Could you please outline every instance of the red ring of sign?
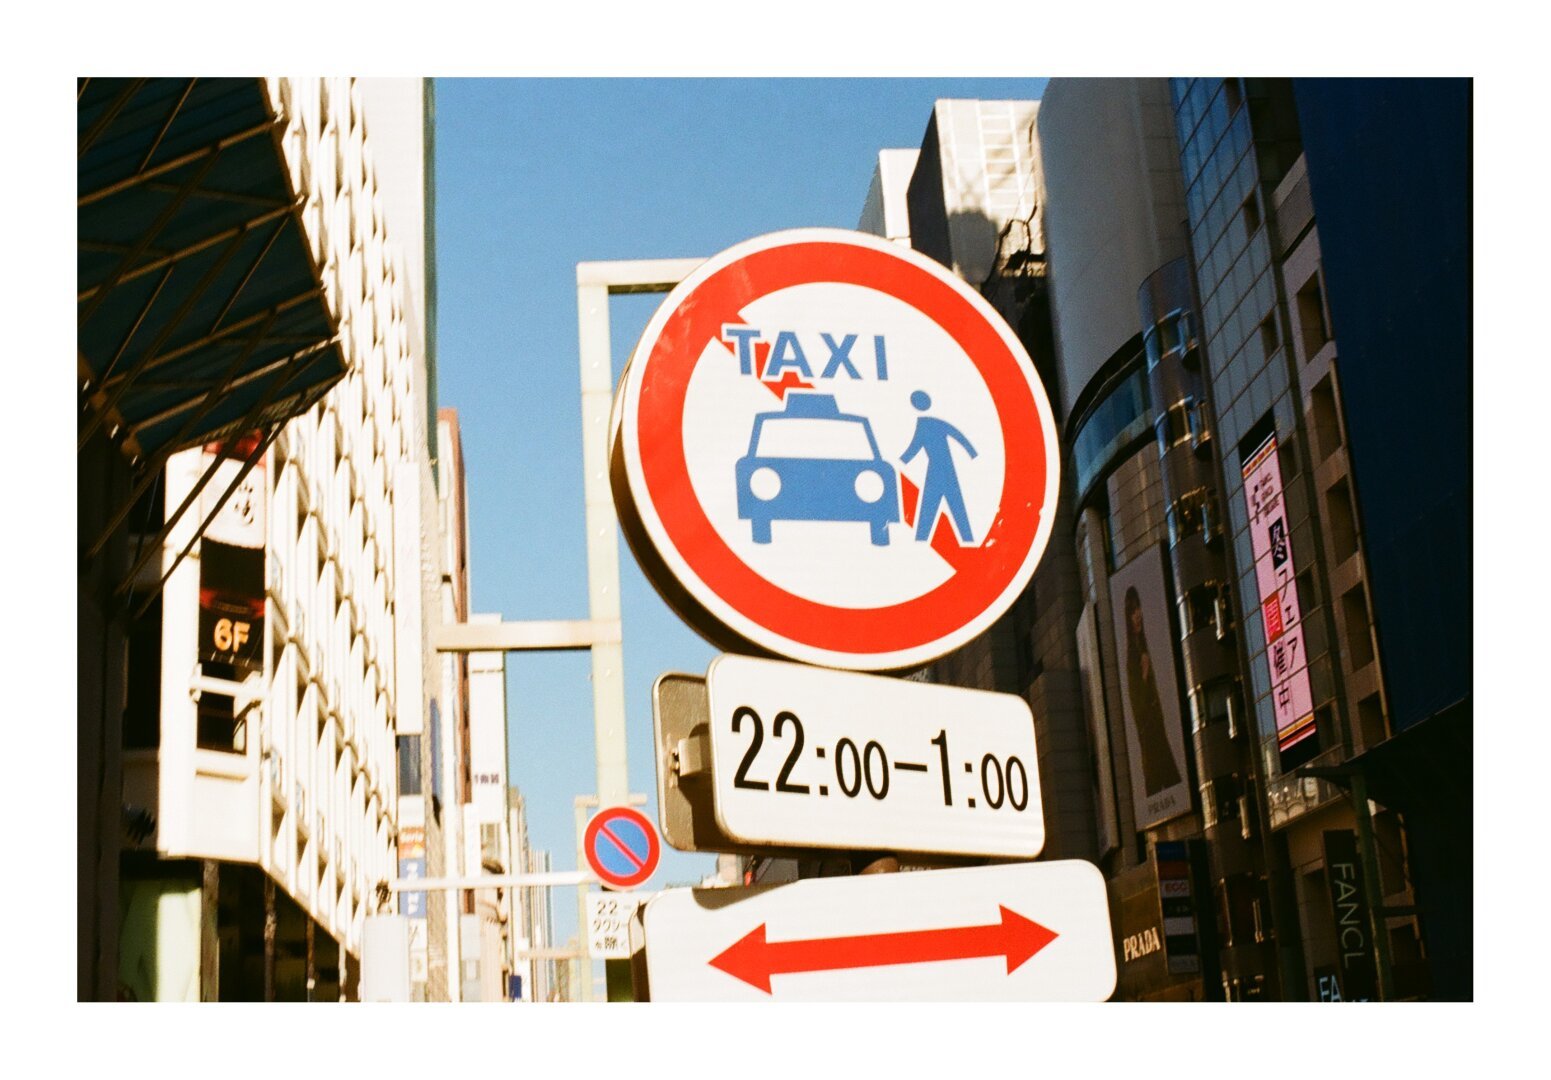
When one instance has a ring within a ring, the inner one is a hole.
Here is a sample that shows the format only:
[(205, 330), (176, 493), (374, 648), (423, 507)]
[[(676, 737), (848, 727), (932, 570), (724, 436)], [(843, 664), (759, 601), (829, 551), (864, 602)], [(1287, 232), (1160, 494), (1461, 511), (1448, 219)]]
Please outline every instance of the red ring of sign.
[[(605, 886), (617, 889), (630, 889), (645, 882), (655, 872), (660, 859), (661, 849), (657, 834), (649, 819), (633, 808), (617, 806), (599, 811), (589, 822), (584, 833), (583, 850), (590, 868)], [(642, 867), (632, 875), (620, 875), (608, 870), (594, 853), (594, 845), (600, 831), (612, 821), (625, 819), (641, 829), (647, 840), (648, 850)]]
[[(949, 284), (896, 255), (857, 245), (812, 241), (759, 250), (719, 270), (694, 289), (664, 323), (645, 365), (637, 411), (638, 443), (645, 482), (658, 518), (678, 552), (708, 588), (753, 622), (789, 640), (845, 654), (880, 654), (911, 649), (945, 638), (979, 617), (1013, 581), (1035, 542), (1045, 494), (1047, 454), (1037, 406), (1021, 363), (987, 318)], [(886, 293), (914, 307), (947, 332), (978, 368), (992, 395), (1004, 436), (1006, 472), (998, 515), (978, 548), (965, 551), (974, 572), (959, 571), (932, 591), (903, 603), (868, 609), (837, 607), (805, 599), (768, 582), (740, 559), (715, 530), (693, 493), (683, 446), (683, 414), (690, 377), (706, 343), (718, 339), (723, 322), (740, 322), (742, 306), (777, 290), (818, 281), (857, 285)]]

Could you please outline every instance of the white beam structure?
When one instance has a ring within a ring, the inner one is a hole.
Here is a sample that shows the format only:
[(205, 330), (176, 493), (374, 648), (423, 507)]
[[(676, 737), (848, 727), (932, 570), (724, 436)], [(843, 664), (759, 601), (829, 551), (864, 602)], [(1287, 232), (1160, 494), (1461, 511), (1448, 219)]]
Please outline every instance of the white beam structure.
[[(620, 617), (618, 524), (609, 481), (608, 428), (614, 393), (608, 299), (611, 294), (666, 293), (701, 264), (703, 259), (580, 262), (576, 267), (583, 434), (584, 491), (589, 583), (589, 615), (592, 620), (618, 623)], [(629, 793), (626, 747), (622, 651), (620, 641), (595, 643), (591, 648), (598, 800), (600, 806), (626, 805)]]
[[(581, 262), (577, 265), (577, 338), (582, 369), (582, 460), (586, 513), (586, 576), (588, 580), (588, 613), (595, 622), (619, 620), (619, 524), (608, 480), (608, 417), (614, 406), (614, 364), (608, 334), (608, 299), (612, 295), (669, 292), (705, 259), (637, 259), (633, 261)], [(597, 756), (597, 805), (627, 805), (630, 781), (625, 754), (625, 652), (617, 643), (592, 646), (592, 729)], [(582, 949), (582, 967), (586, 969), (586, 889), (577, 889), (577, 938)], [(591, 971), (578, 971), (583, 1002), (592, 998)], [(582, 846), (583, 807), (577, 802), (577, 847)]]
[(581, 951), (575, 948), (562, 948), (520, 949), (516, 951), (516, 959), (559, 960), (573, 960), (583, 957)]
[(469, 653), (495, 651), (587, 650), (601, 644), (620, 644), (621, 626), (618, 618), (610, 620), (539, 620), (444, 624), (434, 631), (434, 646), (441, 652)]
[[(613, 379), (608, 299), (611, 294), (667, 293), (705, 260), (701, 259), (583, 262), (576, 267), (583, 434), (584, 487), (589, 583), (589, 612), (591, 620), (620, 620), (618, 523), (609, 482), (609, 423), (615, 383)], [(591, 651), (598, 806), (629, 805), (622, 645), (616, 642), (595, 645)], [(587, 888), (578, 889), (578, 935), (582, 970), (578, 972), (583, 1000), (593, 997), (590, 961), (587, 952)], [(578, 847), (581, 841), (583, 810), (578, 802)]]
[[(591, 657), (594, 715), (597, 795), (578, 799), (578, 846), (585, 821), (583, 798), (588, 806), (630, 805), (637, 798), (629, 795), (621, 625), (618, 526), (608, 475), (608, 425), (614, 394), (608, 302), (610, 295), (667, 293), (702, 263), (704, 258), (583, 262), (576, 265), (585, 512), (588, 571), (589, 615), (587, 620), (444, 624), (434, 635), (435, 648), (442, 652), (467, 652), (589, 649)], [(458, 888), (488, 888), (499, 884), (499, 877), (472, 878)], [(586, 888), (578, 889), (579, 928), (586, 927)], [(591, 978), (579, 978), (582, 1000), (591, 999)], [(426, 891), (424, 880), (412, 887), (395, 881), (392, 887), (405, 891)], [(580, 958), (587, 963), (585, 935), (581, 934)]]
[(399, 878), (385, 883), (391, 892), (419, 892), (519, 887), (573, 886), (596, 883), (599, 879), (588, 870), (516, 874), (491, 874), (476, 876), (425, 878)]
[(621, 260), (577, 263), (577, 283), (579, 288), (601, 288), (614, 295), (668, 292), (706, 260), (697, 258), (684, 259), (638, 260)]

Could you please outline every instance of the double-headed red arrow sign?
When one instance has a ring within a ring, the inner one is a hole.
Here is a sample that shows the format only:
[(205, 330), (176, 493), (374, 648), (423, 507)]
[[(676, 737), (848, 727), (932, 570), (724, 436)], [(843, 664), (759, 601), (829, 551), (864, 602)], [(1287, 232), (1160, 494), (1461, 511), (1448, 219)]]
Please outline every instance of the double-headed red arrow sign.
[(1114, 990), (1116, 973), (1105, 881), (1092, 864), (1074, 860), (911, 873), (800, 880), (789, 884), (738, 889), (670, 890), (648, 904), (644, 917), (649, 993), (653, 1001), (776, 1000), (1012, 1000), (1105, 1000)]
[(764, 923), (708, 962), (714, 967), (770, 994), (771, 976), (976, 958), (1006, 956), (1006, 972), (1010, 974), (1059, 936), (1055, 932), (1000, 905), (1000, 922), (985, 925), (768, 943)]

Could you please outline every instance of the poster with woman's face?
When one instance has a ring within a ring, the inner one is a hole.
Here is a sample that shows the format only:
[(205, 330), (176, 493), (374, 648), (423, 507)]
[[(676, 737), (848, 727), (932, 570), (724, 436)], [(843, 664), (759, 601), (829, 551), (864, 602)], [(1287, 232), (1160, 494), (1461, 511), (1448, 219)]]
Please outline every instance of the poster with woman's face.
[(1134, 811), (1138, 830), (1190, 811), (1191, 803), (1183, 730), (1173, 654), (1173, 630), (1169, 617), (1161, 545), (1132, 560), (1109, 578)]

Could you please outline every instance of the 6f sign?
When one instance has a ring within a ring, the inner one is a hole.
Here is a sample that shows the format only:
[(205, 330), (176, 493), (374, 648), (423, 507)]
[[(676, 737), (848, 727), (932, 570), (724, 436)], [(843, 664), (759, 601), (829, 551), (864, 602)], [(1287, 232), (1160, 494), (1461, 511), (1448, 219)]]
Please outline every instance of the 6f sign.
[(981, 297), (933, 261), (870, 235), (810, 228), (747, 241), (707, 261), (673, 290), (646, 328), (625, 373), (614, 412), (611, 468), (615, 499), (628, 539), (649, 577), (679, 613), (719, 645), (835, 667), (882, 671), (920, 666), (974, 637), (1002, 613), (1027, 583), (1049, 537), (1058, 486), (1058, 446), (1049, 402), (1018, 339)]

